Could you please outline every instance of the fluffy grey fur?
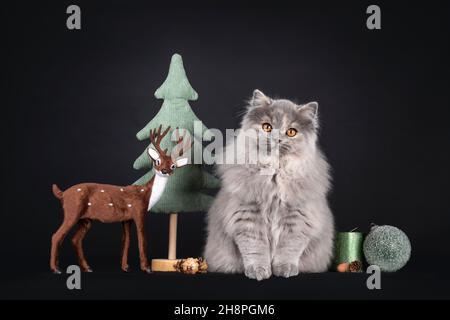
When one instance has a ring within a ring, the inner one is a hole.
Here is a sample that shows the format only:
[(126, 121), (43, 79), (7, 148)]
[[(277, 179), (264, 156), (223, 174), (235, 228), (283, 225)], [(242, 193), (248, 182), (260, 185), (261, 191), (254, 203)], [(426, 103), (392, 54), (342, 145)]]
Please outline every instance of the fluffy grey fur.
[[(225, 164), (216, 166), (222, 181), (222, 187), (208, 213), (207, 240), (204, 255), (209, 265), (210, 272), (243, 273), (250, 278), (260, 280), (268, 278), (272, 275), (284, 277), (294, 276), (301, 272), (323, 272), (327, 270), (332, 258), (334, 230), (334, 221), (326, 199), (330, 186), (329, 166), (324, 156), (317, 145), (317, 103), (313, 102), (303, 105), (297, 105), (288, 100), (273, 100), (266, 96), (260, 90), (255, 90), (241, 125), (242, 129), (255, 129), (264, 134), (269, 145), (279, 142), (279, 156), (271, 153), (254, 164)], [(271, 123), (273, 129), (280, 129), (280, 135), (273, 141), (272, 133), (262, 131), (262, 123)], [(237, 144), (237, 155), (248, 152), (249, 148), (258, 148), (258, 143), (250, 143), (246, 150)], [(290, 127), (298, 130), (296, 137), (290, 137), (285, 133)], [(225, 147), (225, 154), (235, 147), (235, 142)], [(268, 168), (274, 169), (271, 173), (267, 173)]]

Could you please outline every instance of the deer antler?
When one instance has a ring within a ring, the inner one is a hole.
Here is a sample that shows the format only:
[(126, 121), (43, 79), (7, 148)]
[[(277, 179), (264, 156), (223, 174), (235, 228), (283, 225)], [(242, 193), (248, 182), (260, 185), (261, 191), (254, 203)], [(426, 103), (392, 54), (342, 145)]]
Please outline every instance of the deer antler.
[(180, 136), (179, 133), (179, 128), (177, 128), (175, 132), (176, 133), (177, 145), (177, 146), (180, 145), (181, 146), (179, 151), (178, 156), (181, 156), (191, 148), (192, 144), (190, 140), (190, 138), (186, 133), (187, 130), (185, 129), (183, 136)]
[(161, 149), (160, 144), (165, 135), (167, 134), (170, 129), (170, 126), (166, 128), (162, 134), (161, 133), (162, 125), (160, 125), (157, 131), (156, 129), (152, 130), (151, 128), (150, 133), (150, 140), (153, 145), (160, 154), (164, 153), (164, 155), (167, 151), (167, 149), (163, 150)]

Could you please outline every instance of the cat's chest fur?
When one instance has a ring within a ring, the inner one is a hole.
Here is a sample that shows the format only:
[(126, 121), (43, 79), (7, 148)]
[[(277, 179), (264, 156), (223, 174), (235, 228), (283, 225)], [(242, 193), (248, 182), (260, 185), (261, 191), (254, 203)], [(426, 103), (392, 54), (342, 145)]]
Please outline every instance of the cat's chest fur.
[(262, 186), (261, 190), (260, 203), (272, 214), (274, 214), (280, 206), (284, 206), (289, 205), (290, 199), (289, 195), (291, 194), (293, 180), (283, 172), (276, 172), (275, 174), (262, 176), (261, 181)]
[(278, 173), (265, 177), (264, 181), (265, 187), (261, 190), (265, 190), (261, 194), (261, 212), (266, 226), (268, 239), (271, 249), (271, 254), (274, 252), (281, 234), (283, 227), (281, 221), (280, 211), (289, 206), (285, 191), (288, 187), (289, 181), (279, 173)]
[[(260, 208), (259, 208), (264, 220), (271, 249), (271, 253), (273, 253), (278, 244), (280, 236), (284, 229), (283, 216), (287, 214), (292, 210), (298, 209), (298, 202), (297, 197), (300, 196), (295, 194), (294, 190), (298, 190), (299, 181), (295, 179), (292, 175), (283, 170), (279, 170), (271, 175), (262, 175), (259, 177), (261, 185), (261, 190), (259, 202)], [(299, 219), (303, 219), (302, 218), (299, 214)]]

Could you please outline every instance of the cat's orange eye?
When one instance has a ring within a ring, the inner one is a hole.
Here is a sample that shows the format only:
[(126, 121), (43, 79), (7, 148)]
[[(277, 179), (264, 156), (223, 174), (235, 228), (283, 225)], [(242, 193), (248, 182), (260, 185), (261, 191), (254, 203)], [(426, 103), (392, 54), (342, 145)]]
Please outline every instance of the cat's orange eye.
[(297, 129), (291, 128), (286, 131), (286, 135), (290, 137), (294, 137), (297, 133), (299, 131), (295, 130)]
[(272, 127), (271, 124), (267, 123), (263, 123), (262, 125), (262, 129), (266, 132), (270, 132), (272, 131)]

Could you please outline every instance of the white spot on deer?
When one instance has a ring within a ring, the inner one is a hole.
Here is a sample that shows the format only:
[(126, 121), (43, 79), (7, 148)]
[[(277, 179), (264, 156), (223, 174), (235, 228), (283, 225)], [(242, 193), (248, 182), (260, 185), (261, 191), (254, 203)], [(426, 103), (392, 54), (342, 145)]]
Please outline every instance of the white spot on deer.
[(106, 191), (102, 190), (104, 189), (100, 190), (101, 193), (102, 191), (102, 193)]
[(90, 206), (91, 206), (91, 202), (88, 202), (87, 205)]
[(144, 192), (144, 189), (139, 190), (142, 192)]
[(81, 190), (81, 188), (79, 188), (78, 187), (77, 192), (80, 192)]
[(109, 206), (113, 206), (113, 203), (108, 203)]
[(120, 188), (120, 191), (123, 192), (125, 190), (122, 188)]
[(127, 204), (127, 205), (129, 208), (132, 207), (132, 204)]

